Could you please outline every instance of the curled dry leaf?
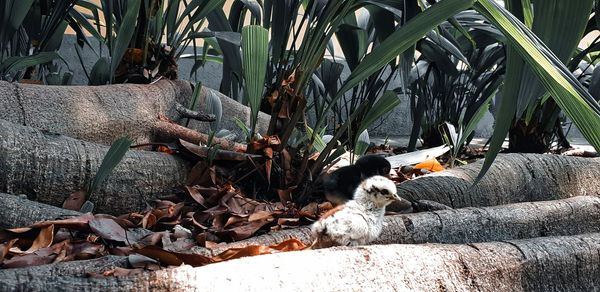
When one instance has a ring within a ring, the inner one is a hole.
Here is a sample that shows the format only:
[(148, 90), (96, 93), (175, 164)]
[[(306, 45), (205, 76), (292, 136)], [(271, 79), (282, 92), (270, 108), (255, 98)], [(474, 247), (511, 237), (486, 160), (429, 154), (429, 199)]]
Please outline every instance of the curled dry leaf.
[(52, 245), (54, 238), (54, 225), (49, 225), (41, 228), (39, 234), (33, 242), (31, 246), (27, 250), (22, 252), (20, 249), (16, 248), (11, 249), (10, 251), (16, 253), (22, 253), (26, 254), (34, 252), (42, 248), (48, 247)]
[(114, 220), (106, 218), (97, 218), (90, 221), (89, 225), (91, 229), (94, 233), (102, 238), (109, 240), (123, 242), (128, 242), (129, 240), (126, 233), (125, 229), (115, 222)]
[(136, 250), (135, 252), (142, 255), (149, 257), (156, 260), (165, 265), (172, 266), (179, 266), (185, 263), (192, 266), (200, 266), (215, 262), (212, 259), (201, 255), (172, 252), (164, 250), (155, 246), (149, 246), (141, 249)]
[(18, 239), (13, 239), (6, 242), (7, 243), (0, 244), (0, 263), (1, 263), (9, 252), (9, 251)]
[(249, 222), (245, 224), (231, 228), (220, 231), (214, 233), (221, 238), (226, 241), (237, 241), (251, 237), (257, 231), (269, 222), (266, 220), (259, 220), (257, 221)]
[(434, 159), (427, 160), (422, 162), (415, 165), (414, 168), (419, 169), (424, 169), (429, 171), (436, 172), (444, 170), (444, 168), (439, 162), (437, 159), (433, 158)]
[(296, 239), (290, 239), (276, 245), (266, 246), (256, 246), (256, 245), (239, 248), (232, 248), (227, 250), (212, 258), (216, 262), (224, 261), (234, 259), (251, 256), (276, 253), (277, 252), (281, 252), (296, 251), (305, 249), (307, 247), (302, 242)]
[(86, 200), (86, 192), (82, 190), (81, 191), (77, 191), (69, 195), (69, 196), (64, 202), (62, 206), (62, 208), (70, 210), (79, 211)]

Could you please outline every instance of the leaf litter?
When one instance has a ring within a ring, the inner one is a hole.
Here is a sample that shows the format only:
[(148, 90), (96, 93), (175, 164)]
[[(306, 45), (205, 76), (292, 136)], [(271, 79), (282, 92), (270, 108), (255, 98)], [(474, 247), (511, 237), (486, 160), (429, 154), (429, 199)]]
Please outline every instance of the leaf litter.
[[(108, 255), (127, 256), (129, 268), (120, 267), (101, 273), (91, 273), (89, 277), (122, 276), (183, 265), (200, 266), (243, 257), (305, 249), (306, 245), (294, 238), (271, 246), (253, 245), (228, 249), (214, 256), (209, 250), (220, 244), (238, 241), (270, 232), (310, 224), (334, 207), (327, 201), (322, 203), (312, 202), (300, 207), (291, 202), (295, 186), (275, 190), (280, 202), (262, 201), (248, 196), (220, 171), (217, 165), (209, 164), (206, 159), (211, 150), (182, 141), (171, 151), (179, 153), (185, 151), (200, 158), (190, 172), (183, 193), (151, 202), (143, 212), (134, 212), (116, 217), (111, 215), (86, 213), (80, 216), (39, 222), (27, 227), (0, 230), (0, 268), (18, 268), (78, 260), (93, 259)], [(406, 170), (397, 169), (391, 173), (393, 180), (400, 182), (431, 171), (439, 171), (441, 166), (436, 160), (426, 164)], [(253, 151), (272, 159), (273, 152), (272, 148), (281, 142), (275, 137), (266, 137), (251, 144)], [(237, 162), (243, 159), (253, 160), (260, 155), (221, 151), (216, 154), (221, 159)], [(264, 168), (266, 179), (270, 184), (273, 165), (269, 159), (260, 165)], [(81, 194), (73, 193), (64, 205), (73, 204), (79, 206)], [(283, 166), (287, 177), (288, 167)], [(390, 150), (380, 150), (375, 152), (386, 152)]]

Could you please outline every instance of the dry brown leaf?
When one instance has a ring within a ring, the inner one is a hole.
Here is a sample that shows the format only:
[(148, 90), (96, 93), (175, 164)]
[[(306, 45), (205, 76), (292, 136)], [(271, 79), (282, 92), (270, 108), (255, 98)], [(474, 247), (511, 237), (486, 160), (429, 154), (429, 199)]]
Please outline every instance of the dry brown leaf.
[(155, 215), (150, 212), (148, 212), (143, 218), (141, 222), (142, 227), (148, 229), (152, 228), (157, 222), (157, 219)]
[(272, 220), (273, 218), (274, 212), (270, 211), (262, 210), (251, 214), (248, 218), (248, 222), (251, 222), (261, 220)]
[(89, 222), (89, 226), (94, 233), (102, 238), (109, 240), (123, 242), (128, 242), (127, 235), (125, 229), (118, 224), (112, 219), (104, 218), (95, 218)]
[(13, 239), (3, 244), (0, 244), (0, 262), (1, 264), (3, 260), (9, 252), (9, 251), (18, 239)]
[(79, 211), (86, 200), (86, 192), (82, 190), (81, 191), (77, 191), (69, 195), (69, 196), (63, 203), (62, 208), (70, 210)]
[(228, 229), (220, 231), (214, 233), (221, 238), (227, 241), (237, 241), (251, 237), (257, 231), (269, 222), (265, 220), (258, 220), (260, 221), (249, 222), (245, 224)]
[(237, 224), (241, 222), (247, 222), (247, 217), (243, 217), (235, 215), (229, 217), (223, 227), (224, 228), (228, 227), (229, 226)]
[(51, 246), (54, 238), (54, 225), (50, 225), (40, 229), (40, 231), (38, 235), (28, 250), (24, 251), (24, 253), (31, 253), (42, 248), (45, 248)]

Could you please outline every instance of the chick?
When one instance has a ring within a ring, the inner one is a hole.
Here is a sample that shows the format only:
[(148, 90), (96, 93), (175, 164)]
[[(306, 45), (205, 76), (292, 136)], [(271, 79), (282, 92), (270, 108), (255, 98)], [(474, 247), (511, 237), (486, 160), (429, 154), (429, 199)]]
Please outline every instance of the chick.
[(336, 245), (347, 246), (354, 246), (367, 244), (374, 240), (380, 235), (383, 225), (385, 207), (395, 200), (402, 200), (397, 194), (396, 186), (394, 182), (382, 176), (373, 176), (363, 181), (354, 192), (354, 198), (343, 205), (338, 206), (322, 216), (318, 221), (313, 224), (311, 230), (314, 241), (310, 248), (322, 248)]
[(377, 175), (385, 176), (389, 174), (391, 167), (390, 163), (384, 157), (376, 155), (367, 155), (361, 157), (352, 165), (342, 167), (327, 175), (323, 179), (323, 186), (327, 200), (336, 205), (342, 204), (352, 199), (353, 198), (354, 192), (362, 181), (370, 177)]

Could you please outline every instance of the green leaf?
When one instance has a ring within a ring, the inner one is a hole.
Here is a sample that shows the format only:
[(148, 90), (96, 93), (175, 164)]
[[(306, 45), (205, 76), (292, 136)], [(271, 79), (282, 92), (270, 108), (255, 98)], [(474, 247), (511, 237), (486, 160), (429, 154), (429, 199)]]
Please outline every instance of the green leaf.
[(365, 128), (365, 130), (361, 132), (361, 134), (357, 137), (357, 141), (355, 146), (354, 153), (358, 155), (364, 155), (368, 149), (370, 144), (370, 140), (369, 135), (367, 130)]
[(474, 115), (470, 119), (462, 132), (462, 135), (458, 141), (458, 145), (463, 146), (466, 140), (476, 128), (480, 121), (488, 110), (489, 110), (489, 106), (492, 99), (495, 95), (491, 93), (484, 102), (478, 109)]
[[(432, 5), (431, 7), (416, 15), (403, 26), (393, 33), (387, 38), (376, 48), (371, 53), (367, 54), (356, 68), (350, 75), (331, 102), (327, 109), (328, 110), (343, 96), (345, 92), (356, 86), (383, 67), (389, 62), (407, 50), (413, 47), (415, 43), (426, 35), (430, 31), (447, 19), (464, 10), (472, 6), (475, 0), (445, 0)], [(320, 119), (317, 123), (317, 127), (321, 126), (323, 119)]]
[(238, 118), (236, 117), (234, 117), (233, 120), (238, 127), (239, 128), (243, 131), (247, 139), (250, 139), (250, 130), (246, 124)]
[(420, 39), (435, 27), (450, 17), (472, 6), (475, 1), (465, 0), (444, 0), (433, 5), (416, 16), (382, 42), (379, 46), (366, 56), (351, 74), (338, 93), (336, 100), (340, 97), (347, 91), (360, 83), (409, 48)]
[(109, 175), (114, 169), (121, 161), (124, 157), (130, 146), (132, 142), (129, 138), (125, 137), (121, 137), (113, 142), (111, 146), (105, 155), (101, 164), (93, 179), (89, 185), (86, 196), (89, 197)]
[(311, 137), (314, 136), (315, 138), (312, 146), (314, 147), (311, 149), (317, 152), (321, 152), (325, 149), (326, 145), (326, 144), (322, 138), (322, 135), (317, 134), (313, 136), (314, 131), (312, 128), (305, 123), (305, 126), (307, 137)]
[[(566, 63), (573, 55), (577, 46), (582, 38), (587, 22), (587, 18), (580, 15), (590, 15), (594, 0), (567, 1), (559, 0), (545, 0), (535, 2), (533, 6), (534, 9), (533, 14), (534, 16), (531, 30), (542, 40), (563, 63)], [(522, 74), (522, 80), (516, 81), (520, 83), (520, 92), (518, 93), (517, 112), (517, 118), (521, 117), (526, 109), (544, 94), (545, 89), (531, 69), (527, 67)], [(510, 83), (511, 81), (511, 76), (507, 76)], [(525, 16), (527, 20), (527, 12)]]
[(222, 117), (222, 104), (220, 98), (212, 90), (208, 90), (205, 98), (205, 102), (206, 112), (209, 114), (214, 114), (216, 118), (215, 122), (210, 122), (211, 131), (215, 132), (219, 130)]
[(129, 44), (133, 37), (135, 31), (137, 18), (140, 8), (141, 0), (129, 0), (127, 7), (127, 11), (119, 28), (115, 42), (113, 51), (111, 53), (110, 80), (114, 79), (114, 74), (124, 55), (129, 46)]
[(90, 73), (89, 80), (89, 85), (104, 85), (111, 82), (110, 74), (111, 76), (110, 69), (110, 65), (106, 57), (100, 57), (97, 61), (92, 68)]
[(17, 71), (42, 64), (50, 62), (55, 59), (62, 59), (60, 55), (56, 52), (42, 52), (37, 54), (29, 56), (21, 57), (14, 57), (7, 59), (4, 63), (0, 64), (0, 71), (9, 72), (13, 71)]
[(254, 134), (263, 93), (267, 66), (268, 58), (268, 31), (263, 27), (256, 25), (251, 25), (243, 28), (242, 33), (243, 73), (245, 84), (245, 88), (244, 92), (246, 101), (248, 100), (251, 111), (251, 133)]
[[(533, 70), (544, 86), (552, 95), (555, 100), (579, 128), (588, 141), (596, 150), (600, 151), (600, 107), (562, 63), (535, 35), (503, 8), (493, 1), (489, 0), (479, 0), (474, 7), (480, 13), (499, 28), (506, 36), (511, 45), (508, 50), (508, 62), (514, 61), (517, 57), (513, 54), (518, 53)], [(517, 95), (516, 87), (504, 88), (499, 109), (496, 125), (490, 147), (480, 174), (479, 179), (485, 174), (499, 151), (516, 111), (516, 103), (509, 97)], [(508, 66), (506, 76), (519, 71), (521, 66), (516, 62), (517, 66)]]
[(0, 41), (5, 42), (12, 38), (14, 34), (17, 30), (22, 24), (30, 9), (34, 1), (32, 0), (7, 0), (0, 3), (0, 7), (3, 11), (0, 12)]

